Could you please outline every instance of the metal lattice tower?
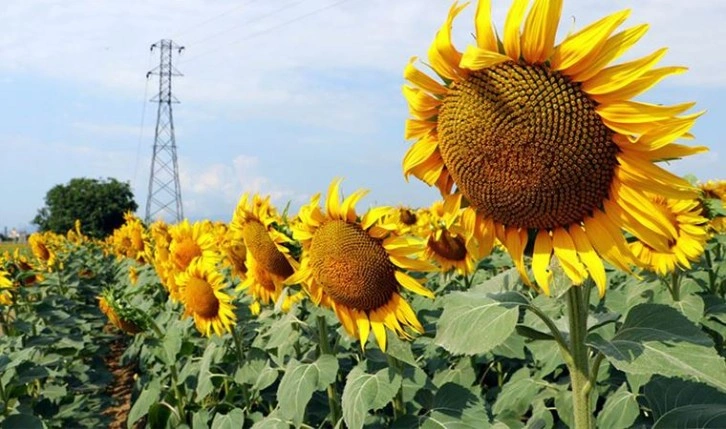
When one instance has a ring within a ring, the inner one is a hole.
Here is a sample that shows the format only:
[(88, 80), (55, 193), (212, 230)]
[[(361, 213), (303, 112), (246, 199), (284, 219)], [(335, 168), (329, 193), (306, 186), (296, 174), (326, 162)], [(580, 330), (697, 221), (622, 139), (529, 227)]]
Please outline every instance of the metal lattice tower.
[(172, 103), (180, 103), (172, 94), (172, 76), (183, 76), (172, 64), (172, 54), (175, 50), (179, 54), (185, 48), (175, 44), (172, 40), (164, 39), (151, 45), (151, 50), (160, 49), (160, 65), (147, 73), (147, 79), (152, 75), (159, 75), (159, 93), (149, 101), (158, 103), (157, 119), (155, 133), (145, 217), (146, 223), (171, 215), (169, 220), (178, 222), (183, 219), (183, 212), (181, 192), (179, 177), (172, 111)]

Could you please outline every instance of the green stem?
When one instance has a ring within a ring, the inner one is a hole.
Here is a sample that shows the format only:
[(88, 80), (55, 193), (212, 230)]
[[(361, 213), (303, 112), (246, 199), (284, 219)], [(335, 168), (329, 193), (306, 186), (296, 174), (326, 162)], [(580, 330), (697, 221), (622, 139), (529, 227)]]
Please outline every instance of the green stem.
[(244, 357), (241, 340), (239, 336), (236, 326), (233, 326), (231, 330), (232, 335), (235, 345), (236, 352), (238, 361), (238, 365), (241, 367), (244, 363)]
[[(179, 378), (176, 363), (172, 361), (168, 363), (171, 376), (171, 381), (175, 398), (177, 403), (178, 413), (183, 424), (188, 422), (184, 411), (185, 405), (185, 397), (178, 383)], [(145, 312), (142, 311), (143, 316), (144, 315), (159, 341), (163, 341), (164, 333), (153, 318)]]
[(563, 335), (552, 320), (536, 306), (530, 303), (527, 308), (540, 318), (550, 330), (555, 340), (559, 347), (565, 362), (568, 366), (573, 363), (569, 346)]
[(603, 353), (598, 353), (593, 361), (592, 366), (590, 372), (590, 377), (587, 385), (586, 386), (586, 390), (589, 392), (596, 383), (599, 370), (601, 364), (605, 357)]
[[(331, 423), (334, 428), (342, 417), (342, 413), (340, 401), (338, 399), (336, 390), (335, 381), (326, 388), (330, 412)], [(334, 356), (333, 352), (330, 346), (327, 325), (325, 318), (326, 317), (318, 315), (317, 318), (317, 324), (319, 339), (320, 353)]]
[(9, 406), (9, 398), (8, 398), (3, 385), (1, 378), (0, 379), (0, 397), (2, 397), (3, 405), (2, 415), (7, 417), (7, 414)]
[(716, 295), (718, 292), (718, 287), (716, 281), (716, 273), (714, 269), (712, 259), (709, 251), (707, 250), (704, 252), (708, 270), (709, 282), (709, 287), (712, 294)]
[(588, 351), (585, 341), (587, 333), (587, 318), (589, 303), (585, 301), (586, 293), (582, 290), (591, 286), (588, 281), (582, 286), (571, 286), (567, 293), (568, 315), (570, 330), (570, 349), (572, 357), (572, 363), (568, 365), (571, 378), (575, 429), (592, 429), (592, 413), (590, 401), (591, 384), (590, 386)]
[[(397, 420), (405, 415), (405, 407), (403, 399), (403, 395), (402, 386), (399, 386), (398, 390), (396, 394), (393, 399), (394, 420)], [(402, 371), (402, 367), (401, 362), (397, 359), (387, 354), (387, 360), (389, 364), (389, 367), (393, 368), (396, 373), (403, 376)]]
[(670, 292), (674, 301), (680, 301), (680, 276), (678, 270), (674, 270), (671, 274)]

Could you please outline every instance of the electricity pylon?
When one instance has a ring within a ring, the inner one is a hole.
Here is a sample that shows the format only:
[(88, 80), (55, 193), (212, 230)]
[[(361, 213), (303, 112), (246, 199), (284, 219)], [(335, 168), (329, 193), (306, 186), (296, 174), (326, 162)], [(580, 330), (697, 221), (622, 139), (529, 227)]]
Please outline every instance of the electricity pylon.
[(152, 75), (159, 75), (159, 93), (149, 101), (158, 102), (157, 118), (146, 207), (145, 220), (146, 224), (163, 217), (170, 214), (173, 221), (178, 222), (184, 218), (179, 176), (172, 110), (172, 103), (180, 103), (172, 94), (172, 76), (184, 76), (172, 66), (172, 55), (175, 50), (179, 55), (185, 47), (174, 44), (173, 40), (163, 39), (151, 45), (152, 52), (158, 48), (160, 53), (160, 65), (147, 73), (147, 79)]

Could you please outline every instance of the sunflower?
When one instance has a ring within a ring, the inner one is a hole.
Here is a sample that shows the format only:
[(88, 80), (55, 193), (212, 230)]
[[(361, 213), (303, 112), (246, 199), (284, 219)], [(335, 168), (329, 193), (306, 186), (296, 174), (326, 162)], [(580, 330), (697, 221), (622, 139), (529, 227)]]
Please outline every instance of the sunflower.
[(244, 194), (239, 201), (230, 224), (233, 244), (244, 246), (246, 253), (245, 258), (246, 278), (238, 288), (246, 289), (248, 294), (266, 304), (279, 298), (286, 279), (292, 275), (298, 266), (297, 262), (292, 256), (289, 250), (294, 241), (278, 229), (281, 221), (270, 201), (270, 196), (263, 198), (255, 194), (250, 201), (249, 195)]
[(55, 238), (54, 234), (49, 232), (41, 233), (36, 232), (30, 235), (28, 239), (33, 255), (45, 266), (50, 270), (56, 263), (57, 257), (52, 244)]
[(216, 241), (211, 229), (211, 224), (204, 222), (196, 222), (192, 225), (186, 219), (180, 223), (169, 227), (169, 233), (171, 240), (169, 247), (169, 258), (174, 265), (177, 273), (185, 270), (193, 260), (202, 256), (206, 258), (209, 263), (221, 261), (221, 257), (216, 246)]
[(427, 242), (422, 255), (424, 259), (436, 261), (444, 273), (454, 269), (463, 275), (474, 273), (478, 261), (485, 256), (485, 252), (492, 248), (493, 234), (488, 234), (482, 229), (477, 227), (476, 213), (471, 207), (461, 208), (462, 197), (460, 193), (445, 196), (443, 200), (435, 202), (430, 208), (427, 224), (419, 229), (419, 235)]
[(225, 237), (220, 246), (223, 257), (223, 264), (230, 267), (232, 276), (242, 280), (246, 279), (246, 274), (248, 270), (246, 263), (246, 248), (244, 244), (243, 237), (237, 232), (231, 229), (227, 229), (225, 233)]
[(3, 289), (11, 289), (13, 286), (13, 282), (9, 279), (10, 276), (8, 272), (0, 269), (0, 305), (4, 305), (7, 306), (12, 305), (13, 301), (11, 292), (8, 290)]
[(29, 286), (43, 281), (44, 279), (43, 275), (38, 272), (25, 255), (20, 254), (19, 250), (17, 247), (13, 254), (12, 260), (10, 261), (14, 269), (18, 271), (17, 277), (24, 286)]
[(466, 5), (454, 4), (428, 52), (430, 65), (442, 82), (415, 68), (415, 56), (405, 68), (404, 77), (411, 85), (402, 87), (412, 118), (406, 122), (405, 138), (416, 140), (403, 159), (404, 176), (413, 175), (449, 195), (454, 184), (476, 210), (486, 231), (493, 231), (512, 256), (524, 281), (530, 285), (524, 262), (524, 250), (534, 236), (532, 268), (536, 282), (545, 293), (549, 293), (550, 264), (553, 254), (574, 285), (591, 277), (604, 295), (606, 280), (602, 259), (627, 272), (636, 262), (623, 236), (622, 229), (663, 252), (678, 235), (663, 208), (646, 198), (645, 191), (675, 199), (695, 199), (697, 191), (687, 181), (662, 169), (655, 162), (687, 156), (707, 150), (703, 147), (689, 147), (673, 143), (677, 139), (690, 137), (689, 131), (701, 113), (684, 114), (695, 104), (657, 105), (631, 100), (665, 77), (686, 71), (683, 67), (653, 68), (666, 52), (665, 48), (636, 60), (608, 66), (645, 35), (648, 25), (638, 25), (613, 34), (629, 15), (628, 9), (608, 16), (568, 35), (559, 45), (554, 44), (563, 1), (559, 0), (535, 0), (527, 14), (528, 1), (515, 0), (500, 34), (492, 26), (490, 1), (480, 0), (475, 13), (475, 43), (461, 53), (451, 43), (451, 23)]
[(109, 240), (114, 253), (120, 258), (126, 257), (135, 260), (140, 263), (147, 263), (151, 237), (140, 219), (130, 212), (124, 214), (125, 223), (114, 231)]
[[(708, 199), (720, 200), (722, 207), (726, 207), (726, 180), (710, 180), (705, 183), (699, 184), (699, 188), (705, 193), (705, 197)], [(719, 213), (709, 221), (712, 228), (717, 233), (726, 233), (726, 218)]]
[(378, 221), (390, 213), (391, 208), (383, 207), (370, 210), (359, 220), (354, 206), (368, 191), (358, 190), (340, 202), (339, 188), (341, 180), (332, 181), (329, 189), (324, 213), (319, 206), (320, 194), (315, 195), (308, 205), (301, 207), (299, 214), (300, 221), (292, 226), (294, 237), (301, 242), (303, 250), (300, 269), (288, 280), (288, 284), (301, 283), (315, 304), (333, 309), (347, 333), (361, 340), (361, 348), (365, 346), (371, 329), (382, 351), (386, 348), (386, 327), (401, 336), (410, 336), (403, 328), (407, 326), (420, 333), (423, 329), (411, 307), (400, 294), (401, 286), (426, 297), (433, 298), (433, 294), (421, 285), (419, 281), (404, 273), (402, 269), (429, 271), (435, 267), (426, 262), (408, 258), (423, 251), (423, 239), (397, 235), (395, 224), (383, 224)]
[(681, 200), (667, 199), (661, 196), (650, 195), (650, 199), (665, 212), (677, 232), (677, 237), (669, 243), (668, 251), (660, 251), (652, 248), (646, 243), (640, 240), (628, 243), (634, 254), (643, 264), (646, 268), (661, 275), (665, 275), (678, 267), (686, 269), (691, 269), (690, 261), (698, 261), (704, 251), (704, 246), (708, 236), (708, 220), (701, 215), (701, 203), (697, 200)]
[(181, 298), (185, 308), (184, 317), (193, 316), (195, 324), (199, 332), (209, 337), (212, 331), (220, 336), (230, 331), (235, 324), (236, 318), (234, 311), (234, 307), (231, 303), (232, 298), (223, 291), (226, 286), (224, 278), (216, 269), (216, 261), (210, 260), (203, 257), (194, 259), (189, 265), (186, 270), (176, 276), (176, 280)]
[(97, 297), (99, 308), (114, 326), (120, 330), (129, 334), (133, 335), (143, 331), (143, 323), (134, 320), (126, 315), (124, 310), (120, 308), (117, 302), (113, 297), (111, 291), (105, 291), (102, 295)]

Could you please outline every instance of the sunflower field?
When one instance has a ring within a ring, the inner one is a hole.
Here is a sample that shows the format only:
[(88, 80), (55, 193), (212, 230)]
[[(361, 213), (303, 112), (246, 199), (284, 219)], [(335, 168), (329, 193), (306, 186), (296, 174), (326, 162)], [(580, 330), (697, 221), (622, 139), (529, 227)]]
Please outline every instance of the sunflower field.
[(451, 26), (464, 5), (454, 4), (430, 47), (424, 69), (414, 57), (405, 68), (403, 93), (410, 107), (404, 136), (413, 142), (403, 160), (403, 172), (439, 189), (442, 198), (428, 207), (362, 206), (367, 190), (343, 191), (343, 179), (336, 179), (295, 213), (274, 207), (269, 196), (243, 194), (228, 223), (208, 220), (144, 223), (132, 213), (105, 241), (88, 238), (79, 222), (65, 236), (42, 231), (29, 237), (30, 251), (0, 254), (0, 428), (128, 427), (173, 428), (605, 428), (724, 428), (726, 417), (726, 179), (698, 183), (666, 171), (665, 162), (708, 150), (685, 144), (701, 112), (689, 113), (693, 102), (669, 106), (634, 100), (662, 79), (685, 71), (685, 67), (656, 67), (665, 49), (631, 61), (612, 64), (648, 30), (645, 23), (618, 31), (630, 12), (620, 11), (570, 33), (556, 45), (562, 1), (514, 1), (501, 31), (491, 23), (490, 1), (480, 0), (476, 6), (473, 43), (460, 53), (451, 42)]

